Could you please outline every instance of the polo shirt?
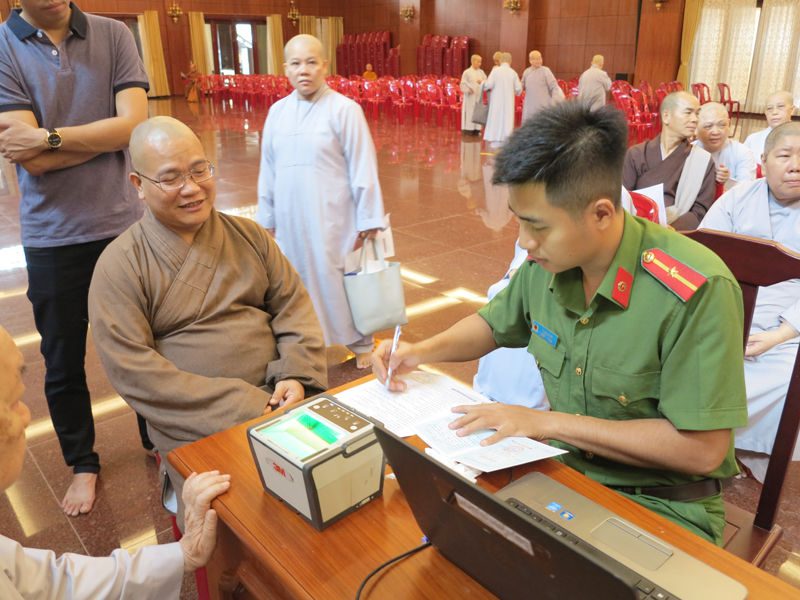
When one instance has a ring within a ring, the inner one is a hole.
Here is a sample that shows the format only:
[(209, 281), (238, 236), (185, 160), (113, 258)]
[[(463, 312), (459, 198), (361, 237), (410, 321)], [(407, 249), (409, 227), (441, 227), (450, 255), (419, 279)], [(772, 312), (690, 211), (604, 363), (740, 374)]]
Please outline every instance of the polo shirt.
[[(748, 423), (742, 354), (743, 310), (740, 286), (722, 261), (707, 248), (671, 230), (625, 213), (623, 236), (611, 266), (587, 309), (580, 267), (552, 275), (533, 261), (521, 266), (507, 287), (478, 312), (491, 327), (498, 346), (525, 347), (535, 356), (552, 410), (610, 420), (668, 419), (676, 429), (699, 431), (744, 427)], [(672, 486), (700, 481), (704, 476), (627, 465), (554, 440), (552, 445), (568, 450), (562, 461), (601, 484), (624, 487)], [(652, 250), (660, 250), (676, 263), (674, 274), (664, 277), (669, 282), (696, 273), (706, 279), (686, 301), (645, 268), (652, 259)], [(737, 474), (732, 436), (723, 464), (707, 477), (722, 479)], [(661, 514), (679, 522), (672, 507)], [(709, 533), (717, 527), (700, 527)]]
[[(72, 13), (67, 34), (57, 49), (44, 32), (38, 30), (22, 18), (19, 10), (14, 10), (7, 21), (0, 26), (0, 112), (28, 110), (33, 112), (39, 126), (48, 129), (82, 125), (116, 116), (115, 94), (130, 87), (149, 88), (147, 76), (131, 33), (122, 22), (83, 13), (71, 2)], [(21, 193), (20, 216), (22, 244), (27, 247), (53, 247), (90, 242), (117, 236), (142, 217), (144, 208), (127, 176), (132, 170), (127, 149), (104, 153), (80, 165), (33, 176), (17, 164), (17, 174)]]

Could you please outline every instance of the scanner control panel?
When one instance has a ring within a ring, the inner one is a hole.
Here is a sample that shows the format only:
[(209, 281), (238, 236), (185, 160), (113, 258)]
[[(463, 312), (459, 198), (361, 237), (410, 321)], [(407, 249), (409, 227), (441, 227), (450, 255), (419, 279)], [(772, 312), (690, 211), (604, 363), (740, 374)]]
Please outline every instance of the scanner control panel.
[(353, 433), (372, 424), (354, 413), (339, 405), (324, 399), (322, 401), (309, 404), (305, 407), (307, 411), (315, 413), (330, 422), (340, 427), (348, 433)]

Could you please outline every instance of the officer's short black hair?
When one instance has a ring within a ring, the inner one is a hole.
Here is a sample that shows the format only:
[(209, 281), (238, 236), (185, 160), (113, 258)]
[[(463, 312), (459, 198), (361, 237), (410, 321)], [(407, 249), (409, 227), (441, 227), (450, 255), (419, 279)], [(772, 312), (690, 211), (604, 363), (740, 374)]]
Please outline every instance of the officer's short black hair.
[(528, 183), (544, 184), (547, 202), (574, 215), (581, 214), (590, 203), (600, 198), (608, 198), (620, 209), (622, 169), (627, 148), (628, 125), (621, 111), (608, 107), (593, 109), (587, 104), (574, 101), (566, 101), (542, 110), (525, 122), (510, 138), (497, 157), (493, 179), (494, 184), (522, 185)]

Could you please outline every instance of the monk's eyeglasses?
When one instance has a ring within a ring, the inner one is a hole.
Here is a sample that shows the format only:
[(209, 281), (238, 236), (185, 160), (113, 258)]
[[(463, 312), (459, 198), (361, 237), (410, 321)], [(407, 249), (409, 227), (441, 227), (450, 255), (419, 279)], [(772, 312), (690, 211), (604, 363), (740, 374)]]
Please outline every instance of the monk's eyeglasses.
[(207, 181), (213, 177), (214, 169), (214, 165), (207, 160), (205, 165), (196, 168), (188, 173), (170, 174), (158, 180), (153, 179), (135, 171), (137, 175), (152, 182), (160, 187), (163, 191), (174, 191), (182, 188), (185, 184), (187, 175), (197, 184)]

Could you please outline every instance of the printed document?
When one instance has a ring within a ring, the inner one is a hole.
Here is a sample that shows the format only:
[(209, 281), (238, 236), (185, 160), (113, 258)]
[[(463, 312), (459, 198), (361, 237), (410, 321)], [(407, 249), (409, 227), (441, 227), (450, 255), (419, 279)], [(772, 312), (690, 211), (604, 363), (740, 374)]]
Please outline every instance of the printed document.
[(442, 414), (453, 415), (449, 408), (461, 405), (485, 403), (487, 399), (471, 389), (444, 375), (418, 371), (402, 377), (409, 387), (403, 392), (389, 392), (376, 379), (336, 394), (337, 399), (361, 413), (382, 422), (387, 429), (399, 437), (407, 437), (414, 434), (414, 426)]
[(459, 437), (454, 430), (449, 428), (449, 424), (462, 415), (451, 412), (431, 419), (414, 427), (414, 432), (440, 455), (483, 472), (489, 472), (528, 463), (566, 453), (566, 451), (523, 437), (510, 437), (490, 446), (480, 446), (480, 442), (494, 434), (493, 430), (485, 429), (479, 430), (468, 436)]

